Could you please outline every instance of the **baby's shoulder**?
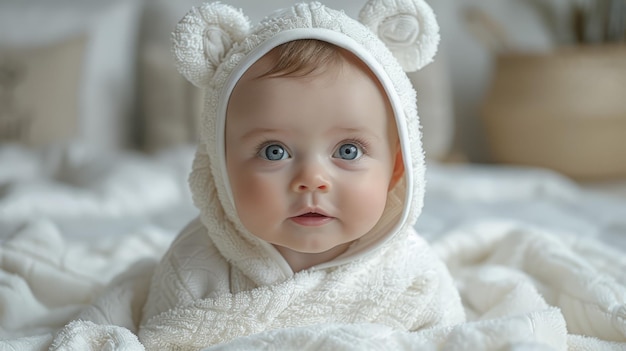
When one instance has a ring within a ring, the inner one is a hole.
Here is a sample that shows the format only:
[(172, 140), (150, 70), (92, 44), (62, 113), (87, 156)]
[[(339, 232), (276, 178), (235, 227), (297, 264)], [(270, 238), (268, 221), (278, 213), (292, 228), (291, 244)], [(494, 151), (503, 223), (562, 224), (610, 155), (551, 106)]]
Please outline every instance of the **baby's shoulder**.
[(173, 241), (170, 246), (170, 251), (174, 248), (180, 248), (185, 247), (194, 243), (203, 245), (212, 245), (212, 242), (207, 234), (207, 230), (199, 217), (196, 217), (187, 224), (178, 234)]
[(183, 262), (196, 261), (212, 261), (214, 266), (223, 266), (216, 263), (225, 261), (208, 234), (207, 229), (199, 218), (195, 218), (183, 228), (170, 245), (163, 259), (170, 261), (175, 260), (179, 264)]

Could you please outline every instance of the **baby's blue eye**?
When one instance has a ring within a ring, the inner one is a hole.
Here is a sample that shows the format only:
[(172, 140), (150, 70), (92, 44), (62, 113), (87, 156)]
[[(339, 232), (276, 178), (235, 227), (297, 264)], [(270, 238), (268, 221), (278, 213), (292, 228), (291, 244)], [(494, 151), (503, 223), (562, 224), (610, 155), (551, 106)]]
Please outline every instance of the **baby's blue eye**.
[(259, 153), (261, 157), (266, 159), (272, 161), (284, 160), (290, 156), (288, 152), (281, 145), (277, 144), (272, 144), (266, 146), (261, 149)]
[(360, 147), (354, 144), (350, 143), (346, 143), (341, 145), (334, 154), (333, 157), (342, 159), (347, 160), (354, 160), (361, 157), (363, 153)]

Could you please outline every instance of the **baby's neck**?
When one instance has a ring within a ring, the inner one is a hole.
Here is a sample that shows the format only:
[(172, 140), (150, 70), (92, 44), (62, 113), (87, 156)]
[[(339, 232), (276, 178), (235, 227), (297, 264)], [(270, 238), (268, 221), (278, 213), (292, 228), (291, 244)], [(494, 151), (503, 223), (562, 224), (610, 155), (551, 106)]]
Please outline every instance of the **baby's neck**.
[(274, 245), (279, 252), (287, 262), (293, 271), (295, 273), (332, 260), (346, 251), (351, 243), (347, 243), (335, 247), (327, 251), (319, 253), (304, 253), (292, 250), (288, 248), (276, 245)]

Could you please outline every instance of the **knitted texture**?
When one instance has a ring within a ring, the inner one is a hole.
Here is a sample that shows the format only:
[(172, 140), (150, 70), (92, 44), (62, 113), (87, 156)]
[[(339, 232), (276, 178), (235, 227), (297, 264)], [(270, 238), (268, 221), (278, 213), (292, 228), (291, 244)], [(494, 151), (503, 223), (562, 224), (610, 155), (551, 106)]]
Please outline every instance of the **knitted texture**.
[(215, 264), (214, 249), (205, 243), (198, 246), (205, 234), (205, 230), (192, 230), (175, 246), (180, 249), (171, 251), (157, 276), (170, 276), (175, 280), (154, 282), (150, 289), (163, 297), (172, 286), (179, 292), (178, 298), (153, 300), (150, 304), (162, 310), (143, 322), (138, 336), (147, 350), (194, 350), (265, 331), (327, 323), (373, 323), (385, 325), (397, 330), (417, 330), (425, 327), (451, 325), (463, 321), (463, 310), (446, 268), (426, 243), (415, 234), (412, 240), (394, 241), (375, 257), (352, 262), (330, 270), (304, 271), (281, 283), (229, 292), (224, 289), (216, 289), (208, 296), (199, 288), (206, 280), (218, 278), (207, 276), (207, 267)]
[(431, 62), (436, 53), (440, 38), (438, 31), (438, 27), (435, 16), (431, 8), (424, 1), (396, 0), (380, 0), (376, 1), (369, 1), (359, 14), (360, 21), (371, 29), (384, 42), (401, 64), (405, 71), (409, 72), (417, 70), (425, 66)]

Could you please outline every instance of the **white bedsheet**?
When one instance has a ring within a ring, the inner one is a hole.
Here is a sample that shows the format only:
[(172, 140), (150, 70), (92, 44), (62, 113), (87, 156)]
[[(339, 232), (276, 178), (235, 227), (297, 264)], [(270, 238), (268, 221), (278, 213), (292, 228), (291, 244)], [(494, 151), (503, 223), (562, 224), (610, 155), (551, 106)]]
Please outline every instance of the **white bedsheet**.
[(594, 238), (616, 248), (626, 252), (626, 198), (621, 191), (616, 191), (616, 195), (587, 190), (565, 177), (548, 170), (521, 167), (449, 165), (445, 166), (430, 164), (427, 173), (427, 186), (424, 211), (417, 224), (418, 232), (430, 239), (436, 238), (446, 231), (463, 223), (479, 220), (510, 220), (545, 229), (558, 235)]
[(102, 154), (78, 145), (68, 145), (49, 148), (45, 150), (32, 150), (9, 144), (0, 145), (0, 240), (26, 222), (36, 219), (48, 219), (58, 226), (63, 236), (75, 239), (90, 239), (101, 236), (121, 235), (147, 225), (156, 225), (174, 234), (198, 213), (191, 202), (186, 179), (190, 168), (193, 152), (191, 147), (174, 148), (149, 156), (132, 152)]
[[(599, 195), (583, 190), (567, 179), (548, 171), (507, 167), (430, 165), (424, 211), (417, 224), (417, 230), (432, 243), (448, 263), (461, 290), (471, 323), (454, 329), (413, 334), (396, 333), (382, 326), (321, 326), (317, 328), (273, 331), (235, 341), (230, 349), (270, 349), (268, 341), (293, 347), (292, 341), (308, 337), (309, 347), (332, 345), (340, 349), (360, 349), (377, 345), (420, 345), (434, 349), (464, 345), (493, 349), (506, 345), (529, 349), (624, 350), (626, 346), (575, 336), (579, 333), (626, 342), (626, 254), (626, 199)], [(39, 151), (4, 145), (0, 151), (0, 341), (0, 350), (45, 350), (54, 335), (104, 291), (118, 275), (132, 266), (149, 265), (157, 260), (179, 229), (198, 213), (191, 204), (186, 179), (193, 154), (193, 147), (182, 147), (149, 156), (131, 153), (101, 156), (76, 146)], [(75, 339), (57, 339), (58, 349), (88, 349), (89, 342), (119, 342), (137, 346), (133, 334), (120, 328), (96, 329), (75, 322), (64, 330)], [(576, 303), (584, 300), (602, 308), (596, 314)], [(128, 311), (127, 323), (132, 324), (133, 311)], [(578, 300), (562, 298), (576, 292)], [(542, 266), (532, 267), (532, 262), (542, 262)], [(359, 339), (361, 344), (344, 342)], [(610, 244), (610, 250), (599, 243)]]

